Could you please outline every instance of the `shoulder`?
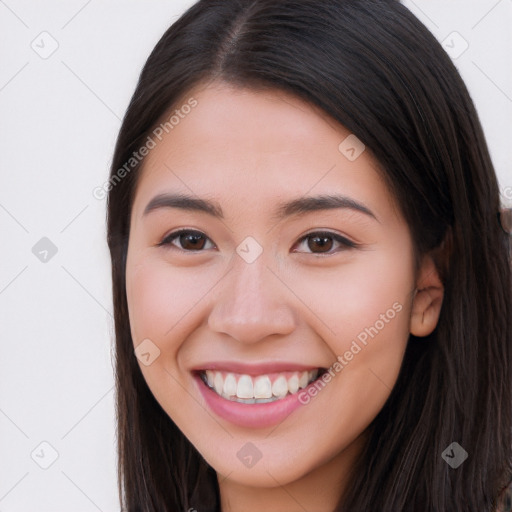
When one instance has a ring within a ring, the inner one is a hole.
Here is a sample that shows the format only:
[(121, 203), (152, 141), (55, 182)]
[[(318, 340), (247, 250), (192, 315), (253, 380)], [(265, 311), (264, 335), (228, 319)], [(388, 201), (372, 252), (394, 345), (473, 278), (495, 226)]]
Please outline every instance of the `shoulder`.
[(497, 504), (496, 512), (512, 512), (512, 480), (508, 485), (508, 486), (503, 489), (498, 497)]

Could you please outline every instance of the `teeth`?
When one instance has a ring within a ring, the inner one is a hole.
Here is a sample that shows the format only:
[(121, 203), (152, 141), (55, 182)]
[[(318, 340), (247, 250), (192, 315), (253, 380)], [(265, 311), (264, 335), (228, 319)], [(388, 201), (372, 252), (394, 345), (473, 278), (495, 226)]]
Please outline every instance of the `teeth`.
[(270, 379), (268, 376), (261, 376), (255, 379), (254, 386), (254, 398), (272, 398), (272, 387)]
[(239, 379), (238, 384), (237, 391), (236, 395), (240, 398), (254, 398), (253, 391), (253, 382), (251, 377), (247, 375), (242, 375)]
[(315, 370), (296, 372), (288, 372), (284, 375), (279, 375), (272, 381), (269, 375), (262, 375), (255, 377), (231, 373), (224, 373), (220, 371), (206, 370), (202, 375), (203, 381), (218, 394), (227, 399), (248, 403), (264, 403), (274, 401), (283, 398), (289, 394), (294, 394), (300, 389), (304, 389), (311, 382), (317, 378), (319, 370)]
[(223, 389), (223, 393), (228, 396), (232, 396), (237, 395), (237, 384), (235, 376), (231, 373), (226, 376), (226, 377), (224, 381)]
[(299, 379), (297, 375), (294, 375), (288, 379), (287, 385), (289, 392), (293, 394), (297, 392), (299, 388)]
[(274, 396), (279, 397), (285, 397), (288, 392), (288, 384), (286, 378), (283, 376), (281, 376), (273, 383), (272, 388), (272, 392)]
[(214, 379), (214, 387), (215, 391), (219, 394), (221, 394), (223, 389), (223, 378), (221, 374), (220, 373), (216, 373)]
[(300, 374), (299, 381), (299, 388), (301, 389), (305, 388), (308, 384), (309, 380), (309, 372), (303, 372)]

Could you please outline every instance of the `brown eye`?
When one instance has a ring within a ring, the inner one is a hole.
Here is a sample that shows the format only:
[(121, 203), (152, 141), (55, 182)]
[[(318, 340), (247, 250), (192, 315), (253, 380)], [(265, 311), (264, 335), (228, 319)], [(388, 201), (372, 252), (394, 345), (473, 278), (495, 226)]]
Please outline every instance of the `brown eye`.
[(190, 250), (199, 250), (203, 248), (205, 244), (205, 238), (201, 235), (193, 233), (189, 234), (183, 234), (179, 235), (180, 244), (183, 249)]
[(189, 230), (183, 230), (169, 234), (158, 246), (170, 245), (187, 252), (196, 251), (202, 251), (210, 240), (201, 232)]
[[(329, 255), (338, 252), (352, 248), (356, 248), (357, 244), (342, 236), (331, 232), (314, 232), (305, 236), (300, 240), (298, 246), (308, 249), (304, 251), (296, 251), (299, 252), (305, 252), (311, 254), (325, 254)], [(339, 246), (338, 250), (332, 250), (337, 245)]]
[[(329, 252), (333, 245), (333, 241), (332, 237), (326, 236), (316, 236), (314, 237), (308, 237), (308, 248), (313, 252)], [(315, 251), (316, 248), (319, 251)]]

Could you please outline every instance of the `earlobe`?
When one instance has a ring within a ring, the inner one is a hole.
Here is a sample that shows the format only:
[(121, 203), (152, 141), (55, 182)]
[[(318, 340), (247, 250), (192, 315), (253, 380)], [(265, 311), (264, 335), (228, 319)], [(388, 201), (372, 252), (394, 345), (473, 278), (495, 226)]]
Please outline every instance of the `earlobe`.
[(433, 259), (430, 255), (425, 256), (420, 269), (416, 285), (416, 289), (414, 294), (411, 314), (410, 327), (411, 334), (419, 337), (423, 337), (432, 333), (437, 325), (439, 318), (444, 295), (444, 287)]

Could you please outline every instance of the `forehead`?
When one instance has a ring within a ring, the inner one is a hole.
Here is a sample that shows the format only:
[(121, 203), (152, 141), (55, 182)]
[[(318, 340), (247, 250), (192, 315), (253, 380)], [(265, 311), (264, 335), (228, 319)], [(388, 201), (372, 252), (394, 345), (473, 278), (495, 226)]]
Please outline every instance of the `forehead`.
[[(377, 163), (366, 150), (355, 160), (350, 159), (339, 149), (352, 133), (318, 108), (292, 95), (276, 90), (264, 90), (240, 89), (221, 82), (195, 87), (163, 117), (164, 122), (174, 114), (172, 129), (169, 124), (161, 137), (145, 159), (134, 205), (140, 214), (150, 196), (169, 190), (202, 196), (215, 197), (227, 203), (241, 201), (255, 206), (312, 193), (327, 194), (335, 190), (367, 202), (390, 200), (389, 194), (379, 174)], [(188, 103), (191, 97), (197, 102), (193, 109), (180, 107)]]

